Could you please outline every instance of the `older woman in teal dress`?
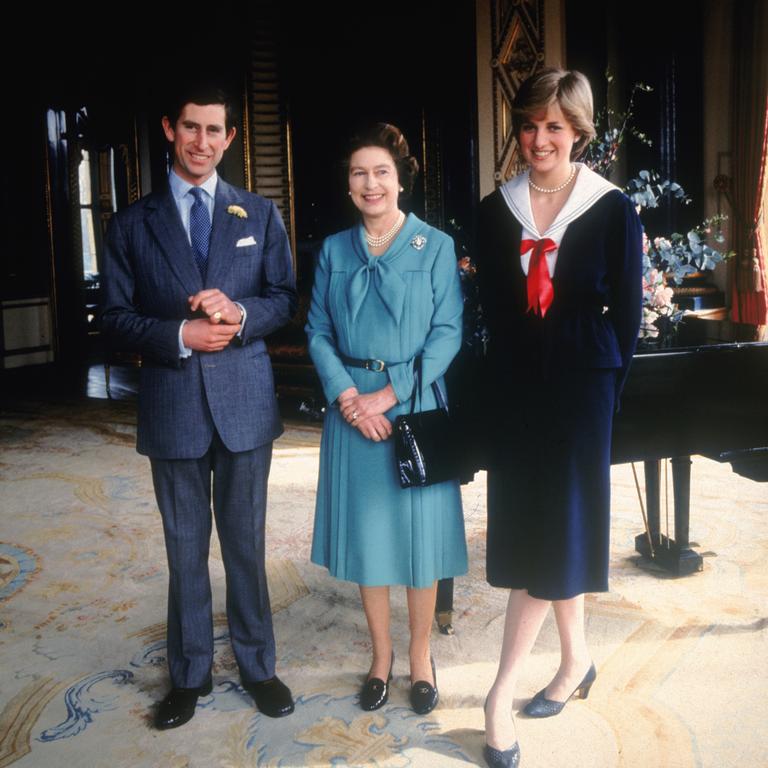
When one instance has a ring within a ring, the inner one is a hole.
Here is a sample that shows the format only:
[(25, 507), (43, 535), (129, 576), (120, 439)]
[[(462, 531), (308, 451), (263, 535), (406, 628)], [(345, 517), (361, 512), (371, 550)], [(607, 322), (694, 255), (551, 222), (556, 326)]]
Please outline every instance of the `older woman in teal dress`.
[(362, 216), (360, 225), (327, 238), (320, 251), (307, 327), (309, 348), (328, 401), (321, 446), (312, 561), (327, 568), (334, 577), (358, 583), (372, 640), (373, 660), (359, 699), (363, 710), (377, 709), (387, 701), (394, 657), (390, 628), (389, 587), (405, 585), (410, 619), (411, 704), (416, 712), (426, 714), (438, 703), (437, 683), (429, 644), (437, 580), (467, 572), (467, 559), (459, 485), (453, 481), (420, 488), (401, 489), (395, 467), (392, 427), (395, 417), (410, 410), (414, 387), (414, 359), (422, 355), (421, 410), (436, 408), (431, 382), (444, 386), (442, 377), (461, 344), (462, 297), (452, 238), (398, 208), (399, 193), (409, 190), (418, 167), (400, 130), (389, 124), (378, 124), (353, 138), (347, 155), (349, 195)]

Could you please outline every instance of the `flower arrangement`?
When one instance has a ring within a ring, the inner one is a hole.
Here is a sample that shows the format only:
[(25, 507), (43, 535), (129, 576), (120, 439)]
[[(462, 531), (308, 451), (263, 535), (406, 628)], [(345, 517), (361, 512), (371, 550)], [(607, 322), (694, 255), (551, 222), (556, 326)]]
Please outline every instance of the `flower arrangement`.
[[(721, 226), (727, 217), (718, 215), (705, 220), (685, 234), (678, 233), (650, 238), (643, 234), (643, 316), (640, 332), (641, 338), (653, 338), (675, 329), (684, 314), (673, 302), (675, 286), (680, 285), (685, 277), (714, 268), (716, 264), (731, 256), (733, 252), (723, 252), (709, 245), (710, 239), (717, 244), (724, 242)], [(635, 94), (652, 92), (652, 87), (637, 82), (631, 90), (627, 108), (624, 112), (618, 113), (606, 108), (599, 113), (595, 122), (598, 133), (589, 146), (584, 160), (591, 169), (605, 177), (609, 175), (617, 159), (619, 149), (628, 134), (650, 147), (651, 140), (632, 126)], [(678, 183), (661, 177), (656, 171), (641, 170), (638, 175), (627, 182), (624, 190), (640, 211), (649, 208), (658, 208), (660, 201), (673, 201), (687, 206), (692, 201)], [(613, 78), (609, 71), (606, 75), (609, 88)]]
[(684, 314), (672, 302), (674, 291), (667, 284), (663, 273), (654, 267), (643, 271), (643, 303), (640, 333), (641, 337), (653, 338), (674, 328)]

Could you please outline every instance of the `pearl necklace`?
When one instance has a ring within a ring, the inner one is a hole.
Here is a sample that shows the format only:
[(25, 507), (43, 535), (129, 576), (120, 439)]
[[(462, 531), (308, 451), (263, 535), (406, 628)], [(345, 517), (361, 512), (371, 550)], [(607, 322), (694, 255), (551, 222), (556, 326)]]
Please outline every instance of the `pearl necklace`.
[(529, 174), (528, 183), (531, 188), (539, 192), (547, 194), (552, 194), (560, 191), (569, 185), (573, 179), (576, 171), (576, 166), (571, 163), (571, 171), (566, 181), (558, 186), (551, 188), (542, 187), (534, 183)]
[(370, 235), (366, 228), (365, 233), (365, 238), (369, 247), (375, 248), (383, 246), (392, 240), (402, 225), (405, 219), (405, 214), (401, 211), (400, 211), (397, 219), (392, 227), (387, 232), (380, 236), (374, 236)]

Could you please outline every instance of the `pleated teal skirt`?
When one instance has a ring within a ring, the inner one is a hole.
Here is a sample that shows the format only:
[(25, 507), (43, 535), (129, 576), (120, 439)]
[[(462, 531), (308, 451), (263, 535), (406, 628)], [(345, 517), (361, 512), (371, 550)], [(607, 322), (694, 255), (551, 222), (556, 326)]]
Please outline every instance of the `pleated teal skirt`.
[(401, 585), (418, 588), (429, 587), (437, 579), (461, 575), (467, 572), (467, 555), (459, 485), (454, 481), (416, 489), (402, 489), (396, 475), (393, 439), (378, 443), (368, 440), (343, 420), (337, 408), (328, 408), (323, 431), (315, 523), (311, 560), (327, 568), (334, 577), (366, 586)]

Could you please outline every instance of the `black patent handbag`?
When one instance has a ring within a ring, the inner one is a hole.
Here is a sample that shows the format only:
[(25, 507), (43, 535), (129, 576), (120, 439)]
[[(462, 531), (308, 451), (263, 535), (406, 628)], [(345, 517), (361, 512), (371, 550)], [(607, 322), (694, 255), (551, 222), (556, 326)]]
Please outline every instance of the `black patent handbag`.
[(422, 487), (459, 478), (461, 469), (461, 456), (457, 432), (451, 418), (445, 398), (437, 383), (433, 381), (432, 388), (438, 407), (427, 411), (415, 411), (417, 396), (421, 401), (421, 355), (414, 360), (414, 389), (410, 414), (396, 416), (394, 428), (395, 460), (401, 488)]

